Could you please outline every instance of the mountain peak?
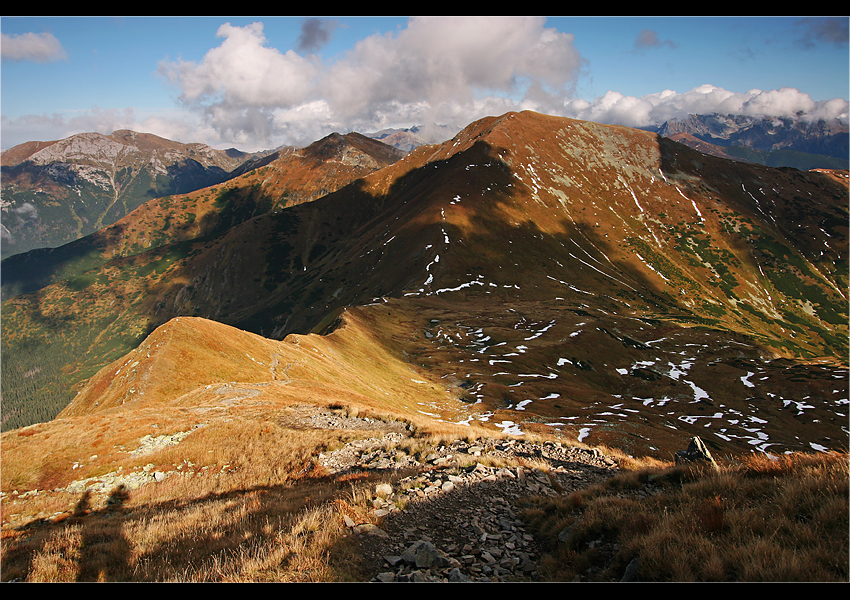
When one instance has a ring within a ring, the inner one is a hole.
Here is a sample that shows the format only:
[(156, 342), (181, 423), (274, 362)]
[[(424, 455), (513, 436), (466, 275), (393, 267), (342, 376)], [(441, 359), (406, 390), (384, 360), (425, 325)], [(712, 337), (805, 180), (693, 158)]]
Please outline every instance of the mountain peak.
[(334, 132), (304, 148), (302, 152), (305, 158), (310, 158), (321, 161), (332, 159), (359, 164), (369, 162), (376, 166), (381, 163), (386, 164), (394, 162), (403, 156), (405, 152), (356, 132), (352, 132), (345, 134)]
[[(701, 419), (725, 409), (712, 423), (724, 432), (714, 441), (725, 449), (763, 443), (739, 425), (761, 408), (748, 390), (763, 400), (781, 394), (808, 396), (813, 409), (806, 440), (840, 435), (831, 406), (835, 370), (802, 362), (818, 357), (833, 364), (846, 354), (846, 189), (819, 173), (774, 169), (710, 157), (648, 131), (522, 112), (481, 119), (442, 144), (422, 146), (379, 170), (348, 170), (351, 184), (338, 187), (339, 178), (366, 142), (360, 134), (330, 135), (308, 148), (283, 155), (220, 192), (202, 194), (209, 217), (196, 210), (199, 223), (218, 219), (216, 228), (178, 244), (163, 244), (122, 260), (106, 251), (97, 267), (39, 293), (10, 300), (16, 309), (4, 315), (4, 344), (21, 347), (30, 335), (61, 347), (62, 357), (86, 357), (66, 370), (77, 378), (125, 352), (152, 326), (185, 315), (209, 318), (278, 341), (293, 333), (330, 332), (345, 340), (353, 328), (333, 329), (342, 311), (355, 315), (375, 339), (348, 346), (368, 380), (377, 348), (392, 349), (398, 360), (447, 383), (443, 416), (456, 420), (499, 418), (529, 428), (561, 427), (577, 436), (586, 422), (597, 442), (646, 440), (658, 453), (678, 445), (679, 437), (703, 430)], [(270, 197), (289, 200), (294, 181), (312, 200), (255, 215), (255, 209)], [(797, 449), (802, 442), (783, 432), (783, 419), (765, 426), (764, 440)], [(332, 355), (306, 352), (303, 365), (326, 364)], [(383, 402), (391, 381), (377, 394), (365, 384), (362, 393)], [(61, 314), (61, 339), (44, 316)], [(153, 218), (141, 234), (165, 229)], [(168, 204), (187, 210), (189, 200), (170, 198)], [(175, 212), (168, 232), (185, 227)], [(131, 225), (118, 235), (136, 235), (144, 228)], [(612, 425), (597, 427), (595, 417)]]
[[(673, 139), (677, 139), (699, 150), (733, 159), (775, 166), (789, 166), (802, 169), (821, 168), (847, 168), (850, 148), (850, 134), (847, 124), (838, 119), (822, 120), (813, 120), (801, 118), (716, 114), (694, 115), (668, 121), (657, 129), (659, 135)], [(712, 144), (708, 148), (701, 144)]]
[(251, 156), (216, 150), (204, 144), (183, 144), (151, 134), (125, 130), (118, 130), (109, 135), (93, 132), (79, 133), (57, 141), (26, 143), (3, 152), (2, 209), (3, 258), (37, 248), (56, 247), (82, 237), (111, 224), (152, 198), (191, 191), (224, 181)]

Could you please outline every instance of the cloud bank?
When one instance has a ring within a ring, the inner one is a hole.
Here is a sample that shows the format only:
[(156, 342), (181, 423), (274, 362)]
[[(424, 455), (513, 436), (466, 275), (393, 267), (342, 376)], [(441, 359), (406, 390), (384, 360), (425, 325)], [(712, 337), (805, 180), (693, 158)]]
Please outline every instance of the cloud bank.
[(848, 101), (838, 98), (823, 102), (814, 102), (809, 95), (794, 88), (764, 91), (755, 89), (742, 93), (735, 93), (716, 86), (706, 84), (682, 93), (669, 90), (641, 97), (625, 96), (612, 90), (591, 102), (579, 99), (566, 101), (560, 114), (574, 118), (635, 127), (651, 127), (676, 118), (683, 118), (689, 114), (709, 114), (713, 113), (775, 118), (784, 117), (798, 117), (809, 120), (828, 119), (839, 119), (846, 123), (848, 119)]
[[(305, 19), (295, 50), (281, 51), (270, 45), (259, 22), (239, 27), (224, 22), (216, 32), (220, 42), (199, 61), (163, 60), (157, 70), (177, 92), (181, 106), (180, 114), (136, 115), (133, 110), (93, 110), (70, 117), (55, 115), (3, 119), (3, 134), (20, 140), (57, 139), (88, 130), (106, 133), (123, 128), (153, 133), (169, 139), (203, 142), (218, 148), (235, 147), (248, 151), (267, 149), (286, 144), (306, 145), (332, 132), (371, 132), (392, 127), (425, 126), (437, 124), (458, 130), (476, 119), (515, 110), (531, 110), (559, 116), (634, 127), (651, 127), (692, 114), (716, 113), (771, 117), (836, 118), (848, 122), (848, 102), (840, 98), (818, 103), (796, 88), (734, 92), (709, 84), (683, 91), (668, 90), (640, 97), (610, 91), (591, 100), (577, 98), (573, 90), (587, 63), (574, 44), (574, 36), (545, 26), (546, 18), (491, 17), (487, 18), (412, 18), (402, 31), (369, 36), (329, 63), (314, 53), (330, 40), (337, 23), (322, 19)], [(3, 57), (18, 60), (49, 60), (64, 55), (60, 45), (48, 34), (11, 37), (3, 36)], [(800, 40), (846, 40), (846, 22), (843, 30), (832, 21), (799, 21)], [(651, 30), (642, 30), (635, 41), (635, 51), (674, 46)]]
[[(373, 35), (357, 43), (349, 52), (332, 64), (324, 64), (312, 56), (303, 56), (292, 50), (283, 53), (267, 44), (262, 23), (237, 28), (226, 22), (217, 32), (224, 42), (209, 51), (200, 62), (162, 61), (158, 71), (179, 90), (181, 101), (202, 117), (204, 123), (227, 138), (241, 140), (269, 140), (280, 137), (303, 142), (315, 139), (322, 129), (371, 129), (431, 122), (465, 123), (491, 110), (504, 111), (533, 99), (565, 97), (577, 78), (584, 61), (573, 45), (574, 36), (544, 26), (545, 18), (416, 18), (397, 34)], [(302, 43), (314, 45), (325, 38), (315, 32), (327, 31), (315, 24), (302, 32)]]
[[(737, 93), (707, 84), (684, 92), (669, 90), (642, 97), (625, 96), (613, 90), (591, 101), (573, 98), (572, 90), (586, 62), (575, 47), (573, 35), (545, 27), (545, 18), (493, 18), (412, 18), (404, 31), (366, 37), (333, 64), (324, 64), (313, 56), (303, 56), (292, 50), (284, 53), (268, 45), (261, 22), (240, 28), (224, 23), (217, 33), (224, 41), (207, 53), (201, 62), (163, 61), (158, 70), (179, 90), (181, 101), (198, 115), (207, 131), (236, 144), (266, 146), (275, 143), (306, 144), (333, 131), (374, 131), (385, 128), (437, 123), (459, 128), (483, 116), (526, 109), (562, 116), (637, 127), (649, 127), (692, 113), (721, 113), (775, 117), (802, 115), (807, 118), (847, 118), (847, 102), (840, 99), (818, 103), (795, 88)], [(303, 26), (300, 45), (314, 48), (328, 40), (330, 26), (312, 19)], [(639, 34), (635, 47), (642, 49), (674, 45), (647, 29)]]

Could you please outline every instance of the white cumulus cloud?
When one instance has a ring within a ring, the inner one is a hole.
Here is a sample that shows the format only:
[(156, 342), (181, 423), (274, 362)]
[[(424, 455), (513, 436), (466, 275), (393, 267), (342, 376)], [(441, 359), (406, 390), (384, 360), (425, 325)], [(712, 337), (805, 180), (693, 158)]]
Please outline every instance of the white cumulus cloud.
[[(576, 98), (574, 88), (587, 63), (575, 46), (574, 35), (546, 27), (545, 17), (428, 17), (409, 19), (404, 29), (365, 37), (345, 53), (326, 61), (312, 53), (330, 40), (338, 23), (322, 19), (306, 19), (294, 50), (280, 50), (270, 45), (260, 21), (240, 28), (224, 22), (217, 31), (218, 40), (199, 61), (161, 60), (158, 71), (180, 96), (182, 109), (137, 115), (133, 109), (93, 109), (79, 113), (1, 117), (4, 140), (60, 139), (86, 130), (110, 134), (115, 128), (144, 131), (174, 140), (203, 142), (218, 148), (235, 147), (248, 151), (268, 149), (283, 144), (306, 145), (334, 131), (367, 133), (391, 127), (444, 125), (456, 131), (477, 119), (520, 109), (592, 121), (636, 127), (651, 127), (692, 114), (716, 113), (776, 117), (803, 115), (804, 119), (848, 119), (848, 101), (840, 98), (817, 102), (796, 88), (734, 92), (707, 83), (686, 91), (666, 90), (638, 97), (611, 90), (594, 99)], [(28, 34), (2, 37), (3, 60), (50, 60), (65, 56), (60, 43), (51, 34)], [(647, 29), (636, 38), (636, 50), (676, 45)], [(820, 28), (820, 40), (846, 39), (846, 32), (835, 33), (820, 21), (800, 25)]]
[(582, 60), (573, 43), (573, 36), (543, 27), (544, 19), (470, 18), (411, 18), (407, 28), (396, 35), (372, 36), (361, 41), (341, 60), (329, 68), (317, 89), (337, 111), (347, 115), (365, 116), (395, 103), (410, 104), (423, 103), (437, 115), (455, 112), (456, 105), (472, 107), (477, 96), (493, 93), (521, 95), (528, 84), (536, 83), (560, 92), (577, 77)]
[(0, 48), (3, 60), (45, 62), (66, 59), (66, 52), (57, 38), (49, 33), (25, 33), (18, 35), (12, 35), (2, 34), (2, 40), (0, 40)]
[(333, 123), (364, 130), (396, 125), (401, 118), (422, 121), (456, 119), (460, 126), (483, 115), (479, 111), (488, 104), (505, 104), (496, 94), (506, 94), (520, 103), (526, 92), (542, 97), (561, 97), (577, 77), (583, 61), (573, 44), (573, 36), (545, 27), (545, 18), (472, 17), (468, 18), (414, 18), (399, 34), (373, 35), (362, 40), (335, 62), (326, 65), (313, 56), (305, 57), (292, 50), (282, 52), (268, 45), (261, 22), (242, 27), (223, 24), (217, 34), (225, 40), (206, 54), (201, 62), (163, 61), (158, 70), (179, 89), (182, 100), (203, 115), (204, 122), (225, 137), (267, 141), (298, 132), (308, 137), (294, 141), (305, 143), (327, 133)]
[(593, 101), (579, 100), (566, 100), (558, 114), (572, 118), (637, 127), (647, 127), (661, 124), (668, 120), (685, 117), (689, 114), (728, 114), (758, 117), (800, 117), (804, 119), (839, 119), (847, 123), (848, 115), (848, 101), (838, 98), (823, 102), (814, 102), (809, 95), (794, 88), (764, 91), (755, 89), (742, 93), (732, 92), (716, 86), (706, 84), (681, 93), (670, 90), (641, 97), (627, 96), (612, 90)]
[(292, 50), (283, 53), (266, 45), (262, 22), (242, 27), (236, 27), (226, 23), (219, 28), (217, 35), (225, 40), (219, 47), (209, 50), (200, 64), (184, 61), (163, 61), (160, 65), (160, 72), (181, 89), (183, 100), (190, 103), (204, 101), (214, 97), (219, 104), (254, 107), (258, 108), (284, 106), (300, 102), (306, 99), (313, 79), (317, 73), (315, 65)]

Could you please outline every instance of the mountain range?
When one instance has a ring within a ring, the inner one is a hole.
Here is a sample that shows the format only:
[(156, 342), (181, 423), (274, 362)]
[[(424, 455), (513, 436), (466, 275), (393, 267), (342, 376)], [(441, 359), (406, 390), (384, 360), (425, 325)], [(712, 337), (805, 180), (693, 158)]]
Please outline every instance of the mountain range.
[(847, 169), (850, 164), (849, 132), (847, 124), (837, 119), (828, 120), (806, 120), (802, 119), (755, 117), (740, 115), (709, 114), (705, 115), (690, 115), (686, 118), (670, 120), (651, 130), (705, 153), (731, 159), (777, 167), (792, 167), (804, 170), (816, 168)]
[(406, 153), (422, 145), (439, 143), (453, 136), (458, 131), (448, 126), (435, 124), (428, 127), (416, 126), (409, 128), (391, 128), (365, 134), (366, 136), (402, 150)]
[(610, 445), (635, 453), (667, 456), (697, 433), (719, 452), (807, 450), (847, 446), (847, 174), (762, 166), (706, 155), (652, 132), (523, 112), (478, 120), (444, 143), (419, 146), (406, 154), (360, 134), (332, 135), (303, 150), (281, 150), (264, 165), (208, 189), (152, 200), (109, 227), (60, 248), (29, 253), (3, 261), (3, 429), (32, 422), (32, 405), (47, 407), (35, 420), (159, 406), (189, 407), (212, 399), (221, 385), (236, 386), (258, 402), (268, 394), (362, 400), (455, 423), (476, 423), (516, 434), (539, 432)]
[(226, 180), (230, 172), (258, 156), (233, 149), (220, 151), (199, 143), (183, 144), (150, 134), (119, 130), (107, 136), (99, 133), (82, 133), (57, 141), (24, 143), (2, 152), (2, 257), (41, 247), (55, 247), (94, 232), (110, 224), (147, 201), (164, 195), (185, 193)]
[[(261, 167), (278, 158), (311, 150), (286, 146), (254, 153), (245, 153), (235, 149), (217, 150), (200, 143), (179, 143), (151, 134), (120, 130), (107, 136), (99, 133), (85, 133), (50, 142), (27, 142), (4, 151), (0, 157), (2, 172), (2, 247), (2, 258), (41, 248), (55, 248), (109, 226), (148, 201), (165, 196), (186, 194), (229, 180)], [(447, 127), (433, 126), (427, 134), (421, 127), (385, 130), (359, 137), (375, 139), (404, 152), (435, 140), (435, 136), (452, 136)], [(319, 185), (309, 195), (313, 196), (328, 191)], [(298, 202), (297, 198), (291, 197), (288, 202)]]
[[(300, 150), (289, 146), (248, 154), (235, 149), (215, 150), (201, 143), (183, 144), (145, 133), (120, 130), (108, 135), (89, 132), (50, 142), (28, 142), (4, 151), (0, 157), (2, 172), (2, 215), (0, 252), (4, 258), (38, 248), (54, 248), (107, 227), (153, 198), (196, 191), (257, 169), (277, 157)], [(773, 119), (711, 114), (668, 121), (648, 129), (705, 153), (735, 160), (778, 167), (848, 169), (848, 126), (838, 120), (809, 122), (801, 119)], [(406, 153), (422, 145), (439, 143), (455, 134), (456, 130), (444, 125), (388, 129), (363, 135)]]
[(92, 234), (55, 248), (42, 248), (10, 257), (2, 263), (2, 298), (39, 289), (50, 283), (71, 277), (115, 257), (132, 255), (171, 243), (216, 235), (250, 218), (316, 199), (340, 188), (361, 176), (388, 165), (402, 157), (401, 151), (356, 133), (332, 134), (305, 148), (281, 148), (259, 159), (254, 159), (233, 172), (226, 183), (206, 187), (184, 195), (165, 196), (151, 200), (115, 223)]

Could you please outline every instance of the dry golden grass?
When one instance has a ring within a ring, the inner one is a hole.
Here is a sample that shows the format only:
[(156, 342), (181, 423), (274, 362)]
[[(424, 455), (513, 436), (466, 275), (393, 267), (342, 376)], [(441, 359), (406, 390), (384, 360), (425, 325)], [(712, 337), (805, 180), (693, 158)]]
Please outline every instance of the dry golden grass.
[(189, 501), (139, 505), (94, 512), (82, 518), (71, 518), (62, 523), (20, 532), (3, 542), (3, 580), (46, 581), (331, 581), (340, 579), (327, 557), (339, 540), (343, 527), (340, 514), (331, 498), (348, 494), (345, 486), (318, 483), (305, 488), (305, 485), (238, 492)]
[(164, 412), (140, 411), (135, 414), (107, 412), (82, 418), (62, 419), (35, 425), (4, 433), (2, 437), (3, 467), (0, 477), (4, 493), (13, 490), (50, 489), (66, 485), (71, 481), (105, 473), (116, 468), (126, 456), (124, 449), (132, 449), (142, 436), (159, 432), (179, 430), (185, 423), (181, 415)]
[[(290, 430), (271, 421), (233, 417), (201, 428), (178, 444), (138, 460), (162, 467), (180, 465), (185, 468), (157, 484), (146, 485), (136, 490), (114, 489), (106, 499), (90, 493), (79, 496), (56, 492), (25, 498), (5, 497), (3, 507), (2, 580), (41, 581), (328, 581), (355, 577), (356, 561), (338, 560), (338, 569), (328, 556), (345, 552), (341, 538), (343, 513), (362, 520), (366, 513), (365, 494), (357, 495), (358, 486), (374, 485), (369, 476), (357, 481), (326, 476), (312, 465), (313, 454), (340, 443), (341, 432), (333, 430)], [(22, 524), (16, 528), (8, 525), (12, 518)]]
[[(355, 547), (345, 534), (344, 515), (358, 522), (371, 522), (369, 497), (378, 478), (368, 474), (330, 478), (313, 464), (312, 457), (351, 438), (353, 431), (290, 429), (274, 417), (279, 406), (232, 411), (196, 430), (179, 444), (137, 459), (137, 464), (153, 463), (158, 469), (181, 470), (160, 483), (133, 490), (114, 489), (108, 498), (45, 493), (29, 499), (3, 499), (2, 577), (4, 581), (358, 581), (364, 577)], [(788, 455), (775, 459), (757, 455), (723, 465), (719, 472), (619, 457), (631, 467), (601, 485), (555, 499), (535, 500), (526, 516), (553, 550), (542, 562), (545, 579), (617, 580), (634, 557), (640, 559), (639, 579), (657, 581), (839, 581), (847, 579), (848, 465), (846, 454)], [(420, 435), (397, 444), (397, 452), (422, 454), (433, 442), (475, 438), (475, 432), (430, 431), (425, 421), (419, 423)], [(46, 449), (38, 435), (16, 435), (22, 456), (35, 456), (25, 441)], [(368, 408), (331, 403), (331, 407), (350, 416), (375, 416)], [(39, 430), (58, 437), (69, 424), (59, 419)], [(136, 435), (163, 421), (150, 412), (141, 420)], [(557, 534), (569, 524), (574, 528), (568, 544), (558, 543)], [(6, 526), (17, 515), (21, 527)], [(75, 447), (69, 434), (63, 447)], [(24, 471), (11, 460), (14, 472)]]
[[(55, 421), (2, 434), (2, 580), (30, 581), (361, 581), (360, 559), (345, 531), (343, 516), (370, 523), (369, 491), (378, 480), (371, 474), (331, 477), (313, 460), (316, 455), (375, 432), (306, 428), (291, 420), (293, 405), (314, 404), (346, 416), (405, 420), (417, 434), (396, 446), (396, 451), (419, 456), (433, 444), (495, 433), (424, 416), (419, 407), (426, 400), (430, 411), (451, 411), (450, 390), (419, 372), (371, 335), (373, 314), (364, 309), (347, 314), (342, 327), (328, 336), (295, 336), (282, 343), (249, 336), (222, 325), (194, 320), (169, 330), (148, 373), (157, 384), (146, 387), (143, 373), (122, 384), (111, 370), (133, 362), (118, 361), (92, 382), (112, 391), (106, 407), (93, 396)], [(548, 579), (618, 579), (632, 557), (641, 559), (640, 578), (648, 580), (842, 580), (847, 578), (847, 455), (798, 455), (771, 460), (754, 456), (713, 473), (670, 467), (658, 461), (632, 458), (606, 447), (626, 471), (606, 485), (536, 504), (528, 514), (553, 549), (544, 566)], [(145, 469), (167, 473), (166, 480), (134, 489), (113, 488), (105, 493), (70, 494), (59, 490), (73, 481), (118, 472), (138, 472)], [(144, 455), (133, 454), (145, 437), (191, 432), (178, 443)], [(192, 376), (167, 381), (155, 372), (159, 365), (181, 368)], [(568, 546), (558, 547), (557, 533), (576, 522)], [(223, 336), (234, 336), (230, 359), (217, 351)], [(122, 405), (128, 386), (146, 392), (139, 399)], [(524, 465), (545, 470), (545, 465), (528, 462)], [(14, 493), (39, 489), (37, 496)], [(198, 334), (206, 343), (199, 351)]]
[[(373, 490), (376, 480), (372, 475), (329, 477), (313, 458), (356, 437), (374, 436), (376, 432), (303, 428), (287, 421), (291, 404), (304, 396), (299, 392), (294, 398), (284, 395), (256, 396), (249, 402), (229, 405), (197, 403), (188, 408), (148, 405), (127, 409), (113, 408), (84, 417), (68, 417), (4, 435), (2, 579), (26, 581), (337, 581), (362, 579), (358, 557), (344, 533), (343, 514), (359, 522), (370, 522), (367, 488)], [(165, 480), (135, 489), (113, 489), (107, 494), (71, 494), (56, 490), (75, 480), (118, 471), (138, 472), (144, 467), (169, 474)], [(397, 452), (419, 453), (436, 441), (477, 435), (471, 428), (435, 423), (421, 416), (410, 423), (419, 436), (400, 443)], [(391, 418), (389, 411), (376, 411), (370, 404), (344, 403), (340, 394), (326, 394), (325, 407), (347, 416)], [(179, 443), (139, 457), (132, 454), (144, 436), (192, 431)], [(22, 496), (12, 491), (41, 490), (36, 496)]]
[[(722, 465), (720, 471), (697, 467), (644, 468), (614, 477), (603, 485), (577, 492), (565, 498), (539, 501), (526, 514), (553, 548), (546, 561), (546, 577), (555, 580), (619, 581), (633, 558), (640, 562), (637, 578), (644, 581), (846, 581), (848, 577), (848, 455), (832, 452), (828, 454), (796, 454), (773, 458), (763, 455), (751, 455), (738, 462)], [(557, 539), (566, 526), (572, 526), (567, 541)]]

